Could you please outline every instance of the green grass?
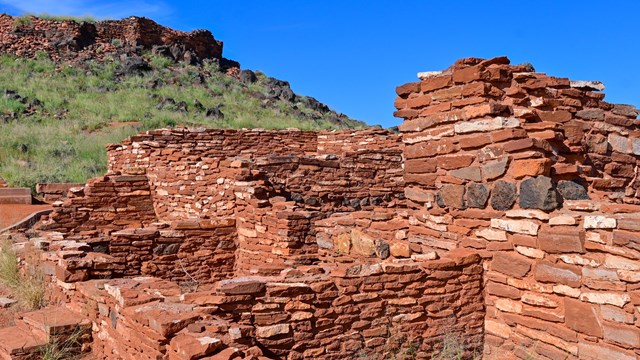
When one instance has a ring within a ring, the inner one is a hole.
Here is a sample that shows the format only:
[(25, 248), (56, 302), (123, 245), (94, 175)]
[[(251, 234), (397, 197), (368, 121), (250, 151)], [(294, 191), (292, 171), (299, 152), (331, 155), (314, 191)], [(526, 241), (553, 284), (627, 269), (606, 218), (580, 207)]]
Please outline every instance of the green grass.
[(21, 273), (19, 266), (19, 260), (18, 255), (8, 241), (3, 241), (0, 245), (0, 281), (9, 288), (22, 310), (33, 310), (38, 309), (44, 306), (45, 290), (45, 284), (44, 273), (40, 263), (39, 255), (34, 248), (29, 248), (25, 251), (31, 251), (31, 254), (25, 254), (28, 258), (28, 264)]
[[(266, 89), (260, 82), (246, 85), (221, 73), (214, 63), (200, 67), (172, 64), (167, 58), (146, 54), (152, 70), (140, 76), (121, 76), (122, 65), (118, 61), (90, 62), (81, 67), (69, 64), (57, 64), (42, 55), (34, 59), (17, 58), (12, 56), (0, 56), (0, 154), (0, 176), (13, 186), (35, 187), (37, 182), (82, 182), (105, 173), (107, 167), (105, 145), (109, 143), (118, 143), (127, 137), (145, 130), (177, 125), (219, 128), (262, 128), (273, 129), (294, 127), (306, 130), (317, 129), (331, 129), (336, 127), (327, 120), (330, 115), (317, 113), (313, 119), (302, 115), (314, 112), (301, 105), (273, 99), (267, 106), (255, 94), (266, 94)], [(197, 99), (207, 108), (221, 106), (225, 119), (206, 119), (203, 111), (196, 110), (193, 103)], [(30, 101), (37, 98), (42, 104), (31, 108), (32, 114), (21, 114), (29, 105), (4, 96), (4, 90), (12, 90)], [(160, 109), (156, 107), (163, 97), (172, 97), (176, 102), (185, 101), (189, 110), (186, 114), (168, 106)], [(135, 122), (139, 125), (116, 126), (112, 123)], [(348, 127), (360, 127), (361, 123), (349, 120)]]
[(44, 20), (59, 21), (74, 21), (80, 23), (85, 22), (90, 23), (94, 23), (98, 21), (94, 16), (90, 15), (79, 16), (65, 15), (54, 15), (46, 13), (42, 13), (38, 14), (28, 14), (29, 16), (33, 16)]

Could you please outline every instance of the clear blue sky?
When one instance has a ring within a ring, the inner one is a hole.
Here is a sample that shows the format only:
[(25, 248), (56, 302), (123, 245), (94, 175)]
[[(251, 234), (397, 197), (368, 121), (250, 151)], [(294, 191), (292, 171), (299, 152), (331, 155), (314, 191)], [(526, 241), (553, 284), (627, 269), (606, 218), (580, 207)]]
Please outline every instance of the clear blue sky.
[(290, 81), (295, 92), (316, 97), (334, 109), (372, 124), (380, 124), (386, 127), (399, 124), (399, 120), (392, 117), (395, 86), (416, 80), (416, 72), (444, 69), (461, 57), (492, 57), (506, 54), (514, 63), (531, 62), (537, 71), (578, 80), (599, 80), (605, 83), (608, 102), (640, 105), (640, 27), (636, 18), (640, 11), (640, 1), (572, 1), (550, 0), (528, 1), (352, 1), (346, 0), (290, 1), (209, 1), (145, 0), (135, 1), (113, 0), (96, 1), (82, 0), (0, 0), (0, 11), (15, 14), (27, 12), (72, 15), (92, 14), (97, 17), (117, 18), (132, 15), (147, 16), (164, 25), (183, 30), (210, 29), (216, 38), (224, 41), (225, 56), (240, 62), (243, 68), (263, 71), (268, 75)]

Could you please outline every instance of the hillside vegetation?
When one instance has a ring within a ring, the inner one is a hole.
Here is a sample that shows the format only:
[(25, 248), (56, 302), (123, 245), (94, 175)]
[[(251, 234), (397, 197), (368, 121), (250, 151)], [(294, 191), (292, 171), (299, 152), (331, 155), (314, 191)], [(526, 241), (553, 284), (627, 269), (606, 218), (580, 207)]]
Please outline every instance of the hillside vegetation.
[(83, 182), (89, 178), (101, 175), (106, 171), (105, 144), (119, 142), (126, 137), (147, 129), (177, 126), (203, 126), (217, 128), (271, 128), (332, 129), (344, 127), (357, 128), (366, 124), (336, 113), (312, 98), (294, 95), (286, 82), (267, 77), (262, 73), (244, 72), (234, 77), (221, 72), (216, 61), (208, 61), (196, 66), (178, 63), (158, 55), (146, 53), (142, 62), (125, 60), (86, 61), (81, 64), (55, 63), (45, 54), (29, 59), (6, 55), (0, 56), (0, 176), (13, 186), (34, 187), (37, 182)]

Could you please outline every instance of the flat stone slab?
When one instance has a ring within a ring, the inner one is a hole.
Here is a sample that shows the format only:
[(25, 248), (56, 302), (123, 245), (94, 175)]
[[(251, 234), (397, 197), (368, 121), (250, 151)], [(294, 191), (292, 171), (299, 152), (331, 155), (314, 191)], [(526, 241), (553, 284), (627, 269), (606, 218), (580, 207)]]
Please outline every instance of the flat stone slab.
[(73, 312), (62, 307), (50, 307), (23, 314), (22, 320), (31, 327), (44, 333), (47, 337), (58, 334), (65, 334), (71, 331), (72, 332), (78, 328), (90, 328), (90, 321), (82, 315)]
[(0, 204), (32, 204), (31, 190), (28, 188), (0, 188)]
[(3, 297), (0, 297), (0, 308), (7, 308), (11, 306), (17, 302), (16, 300), (11, 299)]
[(0, 348), (2, 349), (11, 356), (24, 356), (30, 354), (37, 354), (43, 346), (47, 344), (46, 340), (16, 326), (0, 329)]

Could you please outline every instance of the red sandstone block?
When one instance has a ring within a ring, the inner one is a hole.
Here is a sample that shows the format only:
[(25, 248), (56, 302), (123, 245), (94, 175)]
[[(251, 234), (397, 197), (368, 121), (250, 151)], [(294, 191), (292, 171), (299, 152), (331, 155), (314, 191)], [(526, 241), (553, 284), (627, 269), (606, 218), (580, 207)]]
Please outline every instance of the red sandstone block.
[(508, 106), (500, 104), (493, 102), (489, 103), (475, 106), (471, 106), (464, 108), (464, 115), (463, 120), (471, 119), (491, 115), (508, 115), (509, 111)]
[(443, 75), (442, 76), (438, 76), (425, 79), (421, 82), (420, 87), (423, 92), (428, 92), (446, 87), (452, 84), (452, 75)]
[(486, 134), (476, 134), (472, 135), (468, 135), (455, 137), (462, 149), (469, 149), (481, 147), (488, 144), (492, 143), (490, 135)]
[(508, 241), (509, 241), (515, 245), (525, 246), (526, 247), (537, 248), (537, 238), (533, 236), (520, 234), (510, 234), (512, 233), (508, 234)]
[(420, 82), (412, 82), (397, 87), (396, 89), (396, 93), (401, 97), (405, 97), (411, 93), (415, 93), (420, 91)]
[(569, 87), (570, 85), (570, 80), (567, 78), (548, 77), (547, 79), (549, 88), (550, 87)]
[(455, 86), (435, 91), (430, 94), (432, 100), (439, 102), (445, 100), (449, 100), (459, 98), (462, 96), (462, 92), (463, 88), (460, 86)]
[(442, 155), (450, 153), (456, 151), (457, 147), (454, 143), (452, 139), (441, 139), (441, 140), (425, 143), (409, 144), (405, 146), (405, 158), (410, 159), (430, 157), (437, 155)]
[(579, 287), (581, 283), (581, 272), (579, 268), (580, 267), (560, 264), (555, 264), (545, 261), (541, 261), (535, 267), (534, 278), (538, 281), (548, 283), (558, 283), (574, 287)]
[(572, 118), (572, 114), (568, 111), (564, 110), (550, 111), (545, 111), (537, 110), (536, 113), (541, 121), (546, 121), (560, 123), (564, 123), (570, 121)]
[(452, 103), (450, 102), (444, 102), (437, 104), (433, 104), (430, 106), (422, 110), (420, 113), (421, 116), (433, 115), (434, 114), (450, 111), (452, 107)]
[(611, 124), (619, 126), (628, 127), (630, 127), (637, 123), (637, 121), (634, 117), (634, 119), (622, 116), (610, 114), (607, 113), (605, 116), (605, 122)]
[(528, 133), (528, 137), (529, 136), (536, 139), (552, 141), (556, 140), (560, 140), (562, 139), (561, 134), (552, 130), (546, 130), (544, 131), (536, 132), (532, 132)]
[(419, 117), (420, 118), (406, 120), (401, 124), (398, 127), (401, 132), (410, 132), (421, 131), (435, 125), (435, 122), (429, 118)]
[(422, 108), (431, 104), (432, 98), (431, 96), (427, 95), (421, 95), (419, 96), (410, 98), (406, 100), (406, 105), (410, 108), (414, 109), (418, 109)]
[(416, 117), (420, 114), (417, 110), (411, 109), (402, 109), (394, 112), (393, 116), (395, 117), (407, 119), (411, 119)]
[(564, 226), (553, 226), (543, 225), (540, 230), (538, 236), (538, 242), (540, 249), (550, 253), (584, 253), (585, 232), (576, 227)]
[(525, 139), (521, 139), (507, 142), (502, 145), (505, 152), (514, 152), (527, 149), (533, 147), (534, 143), (534, 140), (530, 138), (523, 138)]
[(504, 297), (516, 300), (521, 298), (522, 291), (514, 287), (504, 284), (497, 283), (489, 280), (485, 287), (486, 292), (489, 294), (501, 297)]
[(534, 159), (516, 160), (512, 161), (509, 170), (509, 174), (516, 179), (520, 179), (530, 175), (532, 177), (540, 175), (548, 175), (550, 170), (551, 160), (547, 158), (543, 158), (541, 159)]
[(462, 155), (456, 155), (440, 156), (435, 159), (437, 164), (438, 168), (442, 168), (446, 170), (458, 169), (460, 168), (467, 167), (473, 163), (475, 156), (468, 154)]
[(522, 88), (532, 90), (543, 89), (548, 86), (547, 85), (547, 79), (545, 78), (530, 78), (519, 84)]
[(460, 69), (453, 72), (453, 79), (454, 83), (466, 83), (482, 79), (482, 74), (484, 66), (475, 65), (477, 66), (472, 66)]
[(499, 252), (495, 254), (491, 263), (491, 270), (495, 271), (518, 278), (522, 278), (530, 271), (531, 263), (526, 257), (511, 253)]
[(605, 179), (593, 179), (592, 184), (593, 188), (600, 190), (606, 190), (611, 189), (620, 188), (624, 187), (627, 180), (628, 179), (620, 178), (609, 178)]
[(480, 104), (485, 102), (487, 98), (479, 97), (469, 97), (471, 98), (466, 98), (458, 100), (453, 101), (451, 102), (451, 106), (456, 108), (461, 107)]
[(407, 99), (404, 99), (400, 97), (397, 97), (394, 102), (394, 107), (399, 110), (407, 107)]
[(528, 135), (526, 129), (504, 129), (496, 131), (490, 133), (491, 138), (493, 142), (498, 142), (515, 139), (527, 137)]

